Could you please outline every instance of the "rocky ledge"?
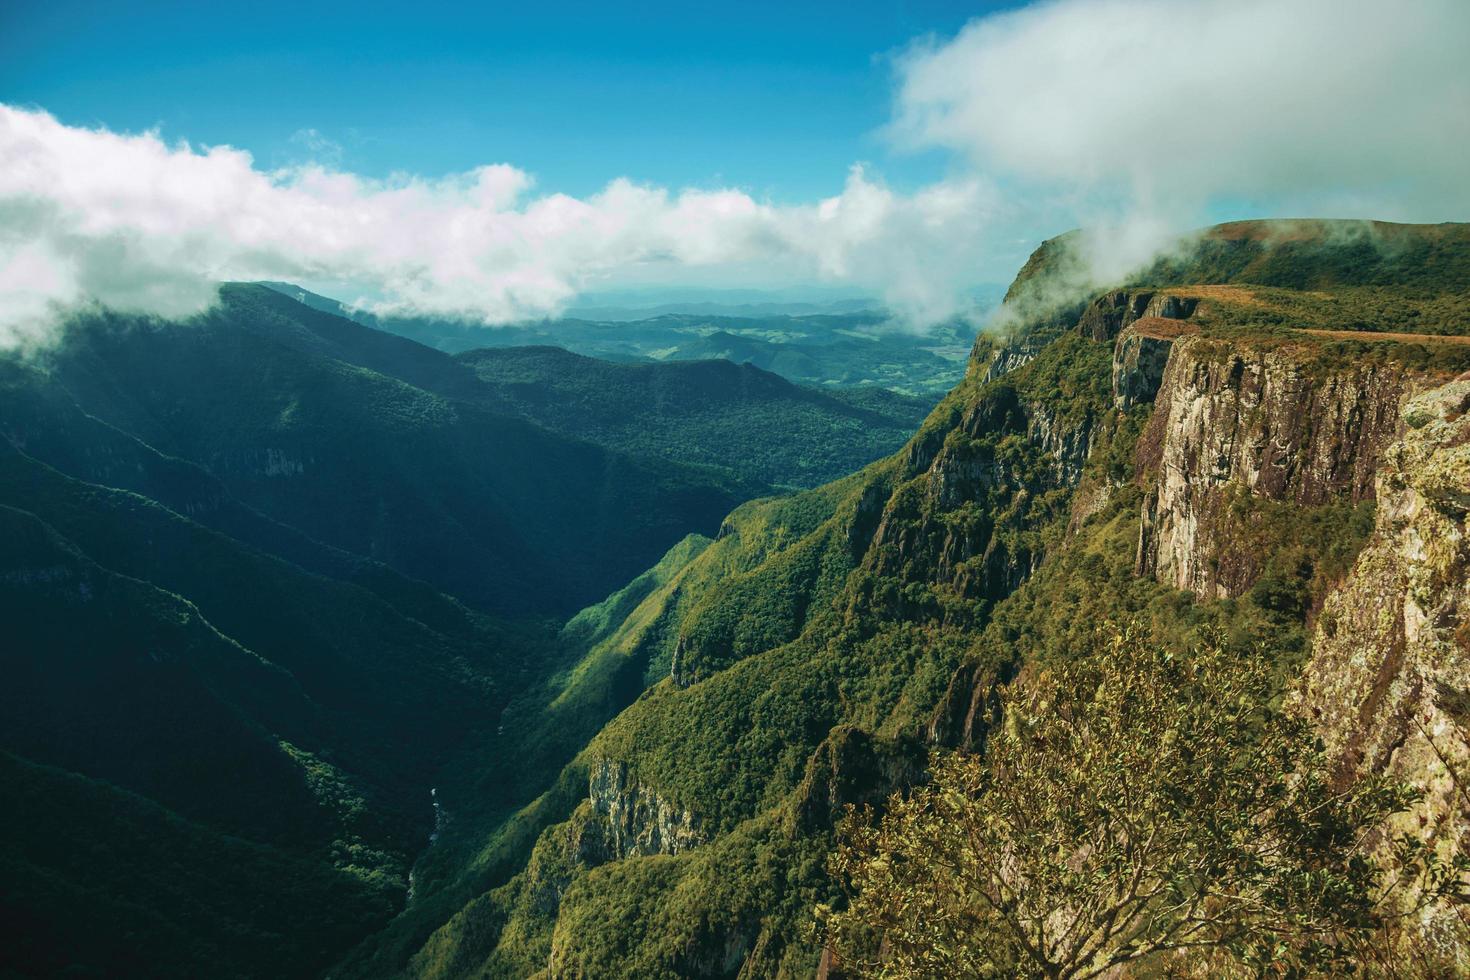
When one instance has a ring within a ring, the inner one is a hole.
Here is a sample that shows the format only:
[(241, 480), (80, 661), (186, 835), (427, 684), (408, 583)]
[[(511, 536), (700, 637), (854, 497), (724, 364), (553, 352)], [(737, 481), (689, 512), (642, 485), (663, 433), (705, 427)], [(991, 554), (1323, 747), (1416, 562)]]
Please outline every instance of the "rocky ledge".
[(603, 860), (619, 859), (637, 855), (673, 854), (688, 850), (708, 840), (697, 814), (671, 803), (632, 776), (626, 763), (602, 758), (593, 764), (589, 778), (589, 797), (594, 813), (602, 818), (601, 842), (588, 840), (584, 848), (599, 852)]

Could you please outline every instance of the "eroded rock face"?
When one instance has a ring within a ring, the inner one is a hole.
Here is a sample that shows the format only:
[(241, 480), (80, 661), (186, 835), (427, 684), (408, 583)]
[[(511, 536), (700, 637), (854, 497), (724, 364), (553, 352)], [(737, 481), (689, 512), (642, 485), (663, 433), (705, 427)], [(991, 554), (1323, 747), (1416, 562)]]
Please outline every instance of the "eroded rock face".
[(615, 859), (656, 854), (673, 854), (688, 850), (707, 841), (698, 815), (671, 803), (632, 777), (626, 763), (602, 758), (592, 765), (589, 780), (589, 797), (593, 811), (606, 821), (599, 840), (587, 839), (588, 851), (606, 859)]
[(1015, 664), (1009, 663), (998, 666), (971, 662), (960, 667), (952, 677), (945, 694), (937, 707), (925, 734), (928, 741), (933, 744), (975, 753), (983, 751), (989, 732), (999, 719), (1001, 709), (1000, 690), (1015, 678)]
[[(1470, 586), (1470, 380), (1461, 380), (1419, 395), (1405, 405), (1403, 439), (1382, 452), (1375, 530), (1346, 582), (1328, 597), (1317, 623), (1311, 655), (1294, 702), (1312, 718), (1343, 779), (1385, 772), (1424, 791), (1421, 803), (1392, 821), (1393, 828), (1435, 842), (1444, 856), (1463, 847), (1470, 814)], [(1454, 974), (1470, 971), (1464, 932), (1455, 944), (1457, 919), (1450, 909), (1433, 907), (1415, 924), (1422, 941), (1440, 954), (1454, 956)]]
[(1138, 553), (1138, 572), (1204, 597), (1226, 598), (1242, 594), (1260, 572), (1251, 556), (1229, 555), (1226, 512), (1233, 492), (1310, 506), (1336, 499), (1371, 499), (1379, 457), (1399, 431), (1399, 405), (1416, 385), (1396, 364), (1338, 364), (1325, 371), (1300, 349), (1285, 345), (1273, 349), (1235, 350), (1197, 336), (1183, 336), (1173, 342), (1148, 428), (1140, 441), (1138, 472), (1153, 485), (1144, 506)]
[(989, 383), (1024, 366), (1036, 357), (1043, 344), (1031, 338), (1022, 338), (1010, 342), (996, 351), (990, 359), (981, 377), (982, 383)]
[(1116, 290), (1099, 296), (1089, 304), (1080, 317), (1076, 328), (1084, 335), (1098, 341), (1108, 341), (1118, 337), (1127, 327), (1141, 319), (1148, 318), (1182, 320), (1192, 315), (1198, 304), (1198, 299), (1169, 293), (1159, 294), (1152, 290)]
[(1081, 478), (1089, 451), (1093, 425), (1090, 417), (1078, 423), (1060, 419), (1048, 404), (1037, 402), (1026, 406), (1028, 422), (1027, 439), (1041, 450), (1052, 463), (1054, 483), (1058, 486), (1075, 486)]
[(526, 886), (528, 898), (538, 913), (551, 918), (557, 914), (563, 896), (579, 869), (599, 866), (613, 858), (607, 842), (608, 825), (585, 800), (566, 823), (547, 829), (533, 851), (526, 868)]
[(1078, 323), (1078, 331), (1094, 340), (1105, 341), (1113, 339), (1130, 323), (1143, 315), (1154, 295), (1153, 291), (1139, 291), (1117, 290), (1100, 296), (1089, 304)]
[(1169, 321), (1156, 320), (1153, 328), (1149, 329), (1149, 321), (1145, 320), (1126, 329), (1118, 337), (1114, 353), (1112, 375), (1112, 387), (1115, 407), (1126, 412), (1136, 405), (1153, 403), (1162, 383), (1163, 376), (1174, 341), (1179, 336), (1178, 332), (1158, 328)]

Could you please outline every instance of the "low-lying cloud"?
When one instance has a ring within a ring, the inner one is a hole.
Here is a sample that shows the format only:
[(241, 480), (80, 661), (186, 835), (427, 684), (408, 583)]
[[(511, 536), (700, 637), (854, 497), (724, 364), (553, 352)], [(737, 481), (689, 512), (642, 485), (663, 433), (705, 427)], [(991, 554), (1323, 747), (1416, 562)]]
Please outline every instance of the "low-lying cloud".
[(380, 297), (370, 304), (377, 312), (436, 315), (492, 324), (556, 313), (586, 287), (644, 265), (696, 269), (744, 263), (785, 263), (818, 278), (875, 286), (895, 309), (926, 322), (952, 314), (963, 286), (973, 273), (979, 232), (997, 201), (985, 181), (968, 177), (900, 196), (855, 166), (837, 195), (810, 205), (777, 207), (734, 189), (671, 191), (618, 178), (589, 198), (534, 193), (530, 175), (501, 163), (434, 180), (408, 176), (376, 181), (316, 164), (267, 172), (240, 149), (167, 144), (155, 133), (129, 135), (65, 125), (44, 112), (0, 106), (0, 293), (0, 331), (13, 339), (41, 329), (57, 312), (92, 302), (120, 310), (179, 316), (207, 307), (219, 280), (276, 278), (358, 282)]
[(912, 193), (897, 193), (860, 166), (834, 178), (834, 196), (808, 204), (776, 205), (739, 189), (671, 190), (617, 178), (589, 197), (537, 192), (530, 174), (504, 163), (447, 176), (370, 179), (341, 170), (330, 143), (313, 130), (298, 135), (318, 163), (265, 171), (243, 150), (165, 142), (157, 133), (128, 134), (65, 125), (43, 111), (0, 106), (0, 346), (44, 336), (62, 313), (90, 304), (177, 317), (205, 308), (224, 279), (289, 279), (346, 284), (344, 297), (385, 313), (432, 315), (489, 324), (556, 314), (579, 294), (651, 273), (663, 283), (734, 270), (755, 286), (763, 273), (839, 283), (881, 295), (900, 317), (922, 325), (961, 312), (966, 288), (1010, 275), (1018, 251), (1076, 224), (1094, 226), (1086, 279), (1105, 281), (1146, 260), (1185, 227), (1211, 219), (1292, 214), (1438, 221), (1465, 218), (1470, 210), (1470, 60), (1464, 57), (1470, 10), (1465, 0), (1057, 0), (975, 20), (952, 39), (921, 41), (897, 57), (892, 139), (901, 146), (948, 148), (962, 161), (954, 176)]

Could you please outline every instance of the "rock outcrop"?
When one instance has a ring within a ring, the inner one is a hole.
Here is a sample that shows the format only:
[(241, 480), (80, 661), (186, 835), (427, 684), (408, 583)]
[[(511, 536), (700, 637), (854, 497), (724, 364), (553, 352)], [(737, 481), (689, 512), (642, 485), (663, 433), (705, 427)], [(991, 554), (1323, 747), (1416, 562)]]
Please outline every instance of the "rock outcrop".
[(925, 734), (930, 743), (977, 753), (983, 750), (988, 733), (1000, 717), (1000, 690), (1015, 678), (1015, 665), (1007, 662), (998, 669), (992, 665), (970, 662), (960, 667), (951, 678), (949, 685), (934, 714)]
[(1015, 389), (1003, 382), (988, 389), (960, 418), (915, 482), (890, 500), (875, 533), (870, 554), (875, 570), (884, 575), (918, 579), (950, 588), (961, 600), (997, 600), (1009, 594), (1030, 574), (1041, 556), (1010, 535), (996, 534), (1002, 521), (1008, 530), (1024, 529), (1032, 499), (1060, 487), (1076, 486), (1090, 450), (1094, 421), (1090, 415), (1066, 419), (1045, 403), (1023, 400)]
[(896, 789), (914, 784), (921, 779), (927, 760), (923, 743), (916, 739), (889, 740), (880, 738), (851, 725), (842, 725), (833, 730), (808, 760), (795, 807), (797, 824), (807, 829), (829, 829), (834, 827), (848, 805), (876, 805)]
[[(1295, 697), (1296, 705), (1310, 715), (1344, 780), (1381, 772), (1423, 791), (1422, 801), (1393, 820), (1393, 832), (1408, 832), (1434, 844), (1443, 858), (1464, 846), (1470, 811), (1470, 565), (1470, 380), (1460, 380), (1417, 396), (1405, 406), (1403, 438), (1382, 453), (1375, 529), (1347, 581), (1327, 598), (1316, 627), (1312, 654)], [(1442, 958), (1457, 950), (1447, 972), (1463, 976), (1470, 968), (1464, 925), (1449, 908), (1432, 906), (1413, 925), (1421, 945)]]
[(1089, 451), (1094, 420), (1089, 416), (1079, 421), (1071, 421), (1061, 418), (1051, 406), (1042, 402), (1036, 402), (1025, 405), (1027, 420), (1027, 440), (1039, 449), (1051, 466), (1054, 486), (1073, 487), (1079, 482)]
[(1226, 598), (1242, 594), (1261, 571), (1251, 556), (1231, 554), (1228, 504), (1239, 493), (1308, 506), (1344, 499), (1355, 501), (1372, 497), (1379, 456), (1399, 433), (1399, 404), (1417, 385), (1397, 362), (1356, 364), (1337, 362), (1326, 368), (1313, 359), (1310, 345), (1280, 345), (1241, 349), (1195, 335), (1174, 339), (1148, 427), (1140, 441), (1137, 472), (1151, 487), (1143, 511), (1137, 558), (1138, 572), (1204, 597)]
[(1122, 331), (1117, 338), (1113, 361), (1112, 386), (1115, 408), (1126, 411), (1137, 405), (1152, 403), (1162, 383), (1164, 371), (1174, 342), (1178, 337), (1194, 331), (1186, 323), (1157, 317), (1149, 317), (1137, 321)]
[(697, 815), (668, 801), (632, 776), (625, 762), (601, 758), (593, 764), (589, 778), (589, 797), (593, 811), (605, 820), (601, 841), (589, 840), (578, 848), (587, 857), (595, 853), (606, 859), (619, 859), (636, 855), (673, 854), (691, 849), (707, 839)]
[(989, 383), (1024, 366), (1033, 360), (1044, 344), (1034, 338), (1022, 337), (1008, 342), (993, 352), (981, 376), (982, 383)]
[(1196, 298), (1170, 293), (1157, 293), (1152, 290), (1117, 290), (1098, 297), (1089, 304), (1078, 321), (1077, 328), (1083, 335), (1098, 341), (1107, 341), (1118, 337), (1121, 332), (1136, 321), (1147, 318), (1156, 319), (1183, 320), (1192, 315), (1199, 302)]

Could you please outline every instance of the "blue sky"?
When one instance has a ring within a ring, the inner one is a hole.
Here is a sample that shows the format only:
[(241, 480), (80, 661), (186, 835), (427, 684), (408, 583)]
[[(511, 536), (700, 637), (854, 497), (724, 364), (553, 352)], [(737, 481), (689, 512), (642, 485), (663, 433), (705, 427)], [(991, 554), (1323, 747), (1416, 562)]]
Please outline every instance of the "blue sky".
[(0, 15), (0, 102), (43, 107), (65, 122), (130, 132), (157, 127), (166, 139), (242, 147), (266, 168), (294, 162), (310, 154), (302, 134), (312, 130), (341, 147), (340, 167), (367, 175), (450, 173), (488, 162), (510, 162), (536, 176), (538, 190), (588, 194), (618, 175), (668, 186), (738, 186), (775, 201), (805, 200), (837, 192), (850, 164), (866, 160), (896, 188), (936, 179), (953, 164), (947, 152), (897, 152), (880, 132), (889, 115), (894, 76), (888, 54), (925, 34), (952, 35), (970, 19), (1000, 5), (917, 0), (875, 4), (774, 2), (613, 4), (580, 2), (471, 4), (58, 2), (10, 3)]

